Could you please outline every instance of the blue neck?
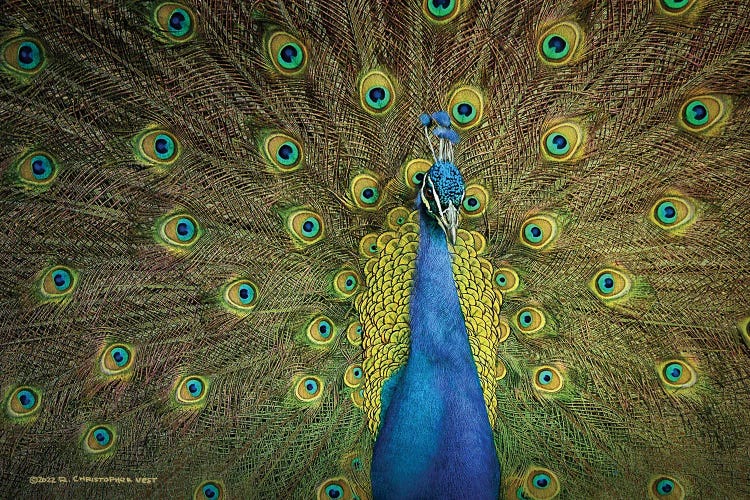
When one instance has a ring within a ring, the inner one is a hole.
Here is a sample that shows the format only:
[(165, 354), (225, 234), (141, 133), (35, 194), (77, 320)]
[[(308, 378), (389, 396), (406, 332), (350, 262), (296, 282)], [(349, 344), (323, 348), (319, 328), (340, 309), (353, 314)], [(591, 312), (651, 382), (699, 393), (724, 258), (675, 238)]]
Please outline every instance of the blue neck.
[(413, 287), (410, 302), (410, 320), (411, 334), (410, 359), (422, 357), (436, 361), (464, 364), (471, 360), (471, 368), (476, 372), (470, 350), (464, 318), (461, 308), (451, 265), (451, 258), (445, 234), (432, 216), (419, 204), (421, 213), (420, 218), (420, 233)]
[(500, 470), (491, 429), (475, 364), (472, 355), (451, 266), (451, 257), (443, 231), (417, 200), (420, 211), (420, 236), (410, 306), (411, 343), (407, 365), (389, 380), (383, 390), (383, 407), (379, 432), (375, 444), (371, 472), (374, 498), (453, 498), (498, 499)]

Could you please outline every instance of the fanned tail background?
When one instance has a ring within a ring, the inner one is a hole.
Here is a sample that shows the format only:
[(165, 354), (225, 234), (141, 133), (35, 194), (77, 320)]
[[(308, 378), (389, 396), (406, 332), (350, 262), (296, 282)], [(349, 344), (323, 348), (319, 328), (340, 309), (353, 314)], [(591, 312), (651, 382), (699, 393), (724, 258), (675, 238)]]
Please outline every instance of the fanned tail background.
[[(407, 166), (412, 159), (432, 159), (417, 118), (422, 113), (446, 108), (462, 132), (455, 161), (469, 186), (461, 227), (483, 234), (497, 287), (503, 293), (498, 360), (496, 442), (503, 473), (503, 495), (543, 498), (658, 498), (664, 479), (673, 483), (663, 498), (742, 498), (750, 495), (748, 321), (750, 313), (750, 203), (750, 5), (746, 2), (452, 1), (457, 13), (436, 18), (426, 2), (108, 2), (11, 0), (0, 6), (0, 387), (0, 497), (183, 497), (234, 498), (337, 498), (368, 497), (372, 436), (361, 408), (362, 336), (352, 298), (365, 287), (363, 238), (393, 226), (387, 215), (400, 206), (412, 211), (415, 192)], [(74, 482), (72, 477), (157, 477), (150, 483)], [(568, 55), (544, 52), (556, 35), (568, 45)], [(182, 34), (168, 26), (175, 8), (183, 10)], [(33, 484), (30, 478), (69, 477), (70, 484)], [(457, 111), (468, 102), (475, 116)]]

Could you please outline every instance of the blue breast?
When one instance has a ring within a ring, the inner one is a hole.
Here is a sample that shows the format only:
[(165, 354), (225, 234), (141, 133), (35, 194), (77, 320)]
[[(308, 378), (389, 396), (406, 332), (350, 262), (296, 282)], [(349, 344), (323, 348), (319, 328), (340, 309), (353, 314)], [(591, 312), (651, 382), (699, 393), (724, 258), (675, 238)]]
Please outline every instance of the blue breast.
[(497, 499), (499, 489), (500, 469), (480, 384), (468, 341), (464, 318), (460, 307), (445, 236), (440, 228), (422, 211), (420, 222), (420, 237), (414, 283), (411, 294), (410, 311), (411, 342), (408, 362), (384, 389), (381, 423), (375, 446), (371, 471), (374, 498), (454, 498)]

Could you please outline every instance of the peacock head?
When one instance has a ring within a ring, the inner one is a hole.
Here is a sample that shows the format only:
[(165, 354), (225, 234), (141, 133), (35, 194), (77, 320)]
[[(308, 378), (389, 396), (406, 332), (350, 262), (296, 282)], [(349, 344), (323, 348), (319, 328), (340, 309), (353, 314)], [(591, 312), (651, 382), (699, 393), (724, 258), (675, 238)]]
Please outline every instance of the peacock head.
[[(421, 184), (420, 195), (422, 205), (428, 214), (434, 218), (452, 244), (455, 244), (458, 225), (459, 208), (462, 204), (465, 192), (465, 185), (462, 175), (453, 162), (453, 146), (459, 142), (459, 134), (452, 129), (448, 113), (444, 111), (439, 111), (430, 115), (424, 114), (419, 117), (425, 131), (426, 138), (433, 155), (434, 163), (425, 175)], [(428, 130), (433, 124), (432, 133), (439, 139), (437, 154)]]

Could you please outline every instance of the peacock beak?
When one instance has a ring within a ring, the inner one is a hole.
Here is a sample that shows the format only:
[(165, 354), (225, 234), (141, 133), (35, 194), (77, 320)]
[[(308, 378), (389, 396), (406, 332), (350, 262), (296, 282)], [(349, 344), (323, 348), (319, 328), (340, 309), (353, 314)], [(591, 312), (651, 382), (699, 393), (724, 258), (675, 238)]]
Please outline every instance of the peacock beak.
[(458, 225), (458, 209), (449, 201), (448, 207), (440, 212), (438, 219), (439, 223), (452, 245), (455, 245)]

